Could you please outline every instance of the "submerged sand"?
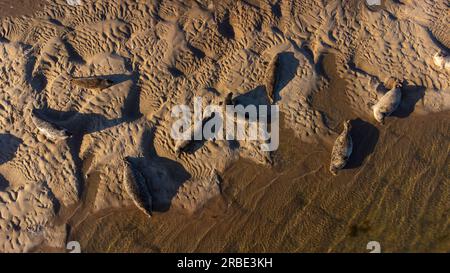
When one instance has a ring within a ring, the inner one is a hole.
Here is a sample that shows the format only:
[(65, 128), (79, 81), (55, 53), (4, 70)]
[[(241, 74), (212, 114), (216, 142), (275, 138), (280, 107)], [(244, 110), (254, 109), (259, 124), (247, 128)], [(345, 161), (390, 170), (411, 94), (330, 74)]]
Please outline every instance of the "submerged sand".
[[(370, 12), (361, 1), (191, 1), (81, 1), (81, 6), (69, 6), (66, 1), (4, 1), (0, 2), (0, 61), (4, 67), (0, 76), (0, 252), (24, 252), (65, 251), (66, 242), (79, 240), (83, 252), (367, 252), (368, 241), (379, 241), (383, 252), (446, 252), (450, 251), (449, 204), (450, 166), (450, 72), (434, 66), (432, 56), (438, 51), (448, 51), (449, 4), (445, 1), (383, 1), (383, 6)], [(280, 61), (274, 101), (281, 109), (280, 149), (272, 153), (260, 152), (258, 142), (203, 142), (178, 158), (174, 143), (169, 134), (171, 123), (170, 110), (177, 104), (192, 104), (193, 96), (202, 96), (208, 103), (221, 102), (230, 91), (241, 101), (253, 104), (267, 104), (265, 86), (270, 64), (277, 55)], [(123, 186), (124, 157), (129, 157), (146, 179), (153, 195), (154, 216), (150, 219), (135, 207)], [(343, 121), (352, 119), (354, 148), (349, 164), (335, 177), (328, 171), (331, 149)], [(386, 84), (392, 77), (404, 81), (402, 105), (382, 126), (373, 119), (371, 107), (386, 91)], [(33, 109), (74, 134), (71, 139), (59, 141), (51, 140), (36, 128), (30, 118)], [(69, 78), (100, 75), (116, 83), (104, 91), (91, 90), (71, 84)], [(224, 182), (218, 187), (211, 175), (217, 171)]]

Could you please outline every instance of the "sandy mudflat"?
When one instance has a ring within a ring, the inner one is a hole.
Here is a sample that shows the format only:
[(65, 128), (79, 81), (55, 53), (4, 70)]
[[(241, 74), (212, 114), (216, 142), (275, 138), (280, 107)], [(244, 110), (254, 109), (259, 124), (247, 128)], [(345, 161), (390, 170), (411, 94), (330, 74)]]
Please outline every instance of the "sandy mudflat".
[[(25, 252), (64, 251), (67, 241), (79, 241), (84, 252), (365, 252), (368, 241), (379, 241), (384, 252), (450, 252), (450, 157), (450, 71), (434, 65), (433, 56), (438, 52), (449, 52), (449, 1), (382, 1), (383, 6), (370, 10), (360, 1), (293, 1), (99, 1), (83, 0), (79, 6), (71, 6), (61, 0), (49, 1), (0, 1), (0, 186), (0, 252)], [(201, 96), (205, 104), (222, 102), (231, 91), (240, 104), (268, 105), (267, 88), (273, 60), (277, 60), (273, 99), (281, 110), (280, 148), (272, 153), (260, 151), (258, 141), (200, 141), (178, 156), (175, 142), (170, 135), (172, 107), (182, 104), (192, 106), (194, 97)], [(345, 169), (334, 177), (329, 171), (330, 155), (333, 144), (345, 120), (351, 120), (354, 151)], [(384, 94), (392, 77), (403, 82), (400, 108), (382, 126), (373, 117), (371, 108)], [(136, 207), (125, 186), (127, 167), (126, 156), (152, 196), (153, 217), (149, 218)], [(35, 124), (34, 114), (70, 133), (70, 138), (56, 138)], [(70, 78), (97, 76), (113, 84), (102, 90), (75, 84)], [(223, 182), (217, 185), (217, 174)]]
[(353, 135), (358, 150), (344, 173), (337, 177), (331, 177), (328, 171), (330, 147), (328, 143), (315, 146), (304, 144), (295, 139), (291, 130), (283, 130), (284, 136), (279, 152), (275, 155), (276, 163), (274, 168), (265, 168), (246, 160), (240, 160), (226, 170), (224, 194), (210, 201), (204, 209), (193, 215), (186, 215), (181, 211), (174, 210), (160, 214), (149, 220), (135, 210), (100, 213), (91, 217), (72, 234), (71, 238), (79, 240), (87, 246), (88, 251), (175, 252), (208, 252), (213, 251), (244, 252), (365, 252), (368, 241), (376, 240), (382, 243), (383, 252), (448, 252), (450, 241), (448, 233), (448, 191), (449, 159), (448, 130), (450, 126), (447, 112), (426, 117), (414, 117), (393, 120), (384, 127), (374, 127), (358, 121)]
[(11, 16), (15, 17), (20, 16), (28, 15), (30, 16), (39, 11), (42, 10), (47, 2), (47, 0), (37, 0), (33, 1), (27, 0), (2, 0), (0, 3), (0, 17)]

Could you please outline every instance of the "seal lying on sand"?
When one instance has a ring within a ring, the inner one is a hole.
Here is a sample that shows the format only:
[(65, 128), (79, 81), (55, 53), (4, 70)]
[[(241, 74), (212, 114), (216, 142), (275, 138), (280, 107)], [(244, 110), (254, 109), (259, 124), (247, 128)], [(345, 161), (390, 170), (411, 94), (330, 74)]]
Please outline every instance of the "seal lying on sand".
[(194, 137), (197, 133), (198, 134), (202, 135), (203, 125), (207, 119), (208, 120), (210, 117), (208, 117), (201, 122), (194, 123), (190, 128), (190, 137), (186, 139), (180, 139), (176, 141), (175, 146), (175, 152), (177, 156), (179, 156), (188, 149), (189, 146), (195, 141)]
[(213, 170), (211, 174), (211, 178), (213, 182), (217, 185), (220, 193), (221, 195), (223, 192), (223, 188), (222, 190), (223, 184), (222, 186), (223, 182), (221, 177), (215, 168)]
[(337, 175), (337, 171), (345, 167), (353, 149), (353, 145), (352, 140), (350, 133), (351, 128), (350, 121), (348, 120), (344, 122), (344, 129), (342, 133), (337, 138), (333, 147), (331, 157), (330, 170), (333, 175)]
[(265, 83), (268, 101), (272, 104), (274, 103), (275, 97), (275, 93), (276, 89), (279, 79), (278, 71), (280, 66), (280, 58), (278, 53), (272, 60), (267, 69)]
[(34, 124), (39, 130), (39, 131), (45, 135), (49, 138), (55, 140), (63, 140), (68, 138), (72, 135), (65, 129), (61, 128), (56, 125), (50, 123), (40, 118), (36, 115), (35, 111), (32, 111), (31, 115), (31, 119)]
[(373, 107), (373, 111), (375, 119), (379, 122), (383, 124), (384, 122), (384, 118), (390, 115), (397, 109), (400, 104), (402, 96), (401, 90), (401, 86), (400, 85), (396, 85), (396, 86), (386, 93)]
[(125, 164), (124, 177), (124, 181), (125, 189), (130, 197), (133, 201), (136, 206), (148, 216), (151, 217), (152, 215), (152, 197), (149, 189), (147, 185), (146, 180), (142, 173), (133, 166), (128, 157), (124, 159)]
[(365, 0), (365, 4), (368, 9), (375, 12), (379, 11), (383, 9), (385, 4), (384, 5), (384, 0)]
[(442, 69), (450, 70), (450, 56), (442, 52), (439, 52), (435, 54), (433, 58), (435, 65)]
[(113, 81), (99, 77), (82, 77), (78, 78), (72, 78), (70, 82), (80, 87), (90, 89), (95, 89), (102, 90), (110, 87), (115, 84), (114, 83)]
[[(198, 134), (202, 134), (203, 127), (210, 119), (214, 117), (215, 113), (214, 112), (210, 114), (212, 115), (207, 116), (203, 119), (201, 123), (199, 122), (193, 124), (190, 128), (191, 131), (190, 138), (186, 139), (180, 139), (176, 141), (175, 146), (175, 152), (178, 157), (181, 153), (186, 151), (191, 144), (195, 141), (194, 136)], [(227, 104), (228, 105), (235, 105), (235, 101), (233, 98), (234, 93), (228, 93), (224, 100), (218, 104), (223, 107), (223, 111), (225, 112)], [(209, 140), (215, 140), (213, 139), (206, 139)]]

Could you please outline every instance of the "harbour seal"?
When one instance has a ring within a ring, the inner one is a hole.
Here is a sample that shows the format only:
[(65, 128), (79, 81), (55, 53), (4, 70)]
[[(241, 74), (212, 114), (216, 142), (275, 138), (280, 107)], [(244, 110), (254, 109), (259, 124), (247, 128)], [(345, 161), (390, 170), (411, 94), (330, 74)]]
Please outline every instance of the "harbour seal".
[(216, 169), (213, 169), (213, 170), (211, 174), (212, 175), (211, 178), (212, 182), (217, 185), (218, 188), (221, 195), (223, 192), (223, 182), (222, 178), (219, 174)]
[(381, 98), (373, 107), (373, 110), (374, 118), (383, 125), (385, 117), (389, 116), (397, 109), (400, 104), (402, 96), (401, 89), (401, 85), (397, 85), (389, 91), (384, 95)]
[[(202, 134), (203, 129), (205, 124), (211, 119), (214, 117), (215, 113), (213, 111), (211, 114), (203, 118), (202, 122), (200, 123), (194, 123), (190, 128), (191, 132), (190, 137), (189, 139), (181, 139), (177, 141), (176, 141), (175, 145), (175, 149), (174, 149), (177, 156), (181, 156), (179, 155), (186, 150), (195, 140), (194, 141), (194, 136), (197, 134)], [(236, 101), (233, 97), (235, 95), (231, 92), (227, 94), (227, 95), (223, 101), (219, 102), (219, 106), (220, 104), (225, 114), (227, 104), (228, 105), (235, 105)], [(216, 140), (214, 139), (206, 139), (209, 140)]]
[(149, 217), (153, 216), (152, 215), (152, 197), (145, 178), (141, 172), (133, 166), (128, 157), (123, 160), (125, 164), (124, 177), (124, 181), (125, 189), (128, 194), (136, 206), (142, 211)]
[(31, 119), (34, 124), (38, 129), (39, 131), (49, 138), (53, 140), (63, 140), (68, 138), (72, 135), (65, 129), (61, 128), (58, 126), (51, 123), (40, 118), (36, 115), (35, 111), (32, 111), (31, 115)]
[(71, 78), (71, 83), (72, 83), (80, 87), (90, 89), (95, 89), (102, 90), (110, 87), (115, 84), (112, 80), (106, 79), (99, 77), (93, 76), (95, 77), (84, 77), (74, 78), (76, 77)]
[(272, 104), (274, 103), (275, 99), (275, 93), (278, 82), (278, 72), (280, 64), (280, 58), (278, 53), (272, 60), (269, 65), (267, 70), (266, 75), (265, 83), (268, 101)]
[(442, 69), (450, 70), (450, 55), (449, 57), (446, 53), (440, 52), (439, 52), (434, 55), (433, 60), (435, 65)]
[(368, 9), (375, 12), (379, 11), (383, 9), (385, 5), (384, 0), (365, 0), (365, 4)]
[(330, 167), (330, 171), (333, 175), (337, 175), (337, 171), (345, 167), (353, 149), (353, 144), (352, 139), (350, 133), (351, 127), (349, 119), (344, 122), (344, 129), (338, 137), (335, 142), (332, 150)]

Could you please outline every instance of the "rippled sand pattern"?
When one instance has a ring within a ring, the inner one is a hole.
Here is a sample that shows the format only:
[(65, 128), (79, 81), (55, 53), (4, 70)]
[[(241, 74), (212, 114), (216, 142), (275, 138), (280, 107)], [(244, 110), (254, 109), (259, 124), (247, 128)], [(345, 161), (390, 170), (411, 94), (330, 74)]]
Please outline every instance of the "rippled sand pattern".
[[(0, 1), (0, 252), (64, 252), (67, 241), (79, 241), (83, 252), (365, 252), (368, 241), (379, 241), (384, 252), (450, 252), (450, 159), (450, 71), (434, 64), (433, 55), (448, 51), (449, 2), (441, 0), (382, 1), (382, 6), (369, 10), (363, 1), (282, 0), (198, 1), (161, 0), (147, 1), (105, 1), (83, 0), (79, 6), (68, 5), (66, 1)], [(192, 106), (195, 97), (202, 96), (204, 105), (222, 103), (230, 92), (238, 103), (260, 105), (277, 104), (281, 112), (280, 148), (273, 152), (260, 151), (261, 141), (197, 141), (178, 156), (176, 143), (170, 136), (173, 107), (182, 104)], [(332, 147), (344, 120), (351, 120), (354, 151), (346, 167), (335, 176), (328, 172)], [(130, 161), (152, 200), (152, 218), (146, 215), (136, 207), (124, 184), (125, 158)], [(402, 83), (402, 103), (382, 126), (374, 119), (371, 107), (387, 92), (393, 78)], [(71, 137), (54, 138), (32, 119), (32, 113), (43, 119), (54, 134), (67, 131)], [(94, 88), (72, 78), (96, 78), (103, 88)]]

